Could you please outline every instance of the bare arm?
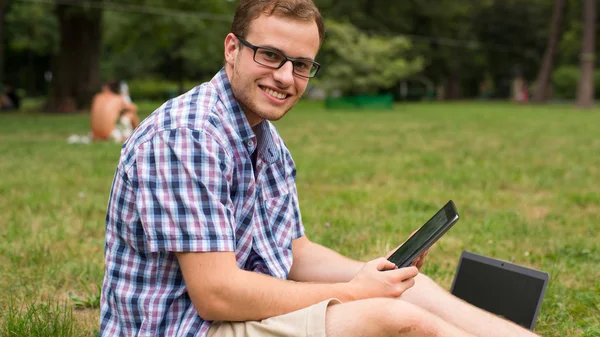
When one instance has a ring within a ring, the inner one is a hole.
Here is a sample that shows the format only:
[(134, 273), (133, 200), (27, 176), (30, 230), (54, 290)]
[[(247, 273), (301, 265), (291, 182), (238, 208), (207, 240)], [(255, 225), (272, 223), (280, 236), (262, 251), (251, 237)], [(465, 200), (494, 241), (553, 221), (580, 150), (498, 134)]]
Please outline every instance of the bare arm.
[[(270, 276), (238, 269), (233, 252), (212, 252), (208, 253), (176, 253), (190, 298), (201, 317), (208, 320), (242, 321), (263, 319), (291, 312), (314, 304), (329, 298), (336, 298), (346, 301), (375, 297), (397, 297), (414, 284), (414, 276), (418, 273), (416, 268), (406, 268), (395, 270), (393, 264), (382, 258), (366, 263), (362, 270), (351, 282), (341, 283), (305, 283), (282, 280)], [(379, 270), (390, 270), (384, 273)]]
[(337, 282), (347, 282), (354, 278), (364, 265), (364, 262), (349, 259), (330, 249), (310, 241), (305, 235), (293, 241), (293, 264), (288, 277), (291, 280), (307, 282), (322, 282), (326, 283)]

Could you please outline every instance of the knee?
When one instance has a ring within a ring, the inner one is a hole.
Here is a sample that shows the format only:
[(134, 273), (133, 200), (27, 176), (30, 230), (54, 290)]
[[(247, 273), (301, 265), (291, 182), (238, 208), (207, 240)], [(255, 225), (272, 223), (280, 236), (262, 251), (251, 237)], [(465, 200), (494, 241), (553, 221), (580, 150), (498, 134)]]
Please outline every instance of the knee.
[(432, 314), (422, 309), (417, 306), (402, 300), (389, 300), (384, 305), (380, 306), (376, 317), (373, 317), (373, 321), (386, 331), (381, 335), (388, 336), (403, 336), (407, 337), (416, 336), (424, 336), (433, 337), (440, 336), (432, 321)]
[(411, 293), (416, 293), (420, 294), (434, 292), (442, 288), (433, 280), (424, 274), (420, 273), (414, 278), (415, 282), (413, 287), (409, 289), (405, 294), (410, 292)]

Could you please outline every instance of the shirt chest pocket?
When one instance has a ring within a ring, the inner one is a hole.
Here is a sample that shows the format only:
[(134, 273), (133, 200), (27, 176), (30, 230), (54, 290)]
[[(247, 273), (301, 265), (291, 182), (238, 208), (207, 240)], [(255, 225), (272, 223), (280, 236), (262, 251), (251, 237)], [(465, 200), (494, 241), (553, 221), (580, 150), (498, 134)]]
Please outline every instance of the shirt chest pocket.
[(289, 193), (288, 181), (287, 180), (282, 167), (279, 167), (279, 163), (275, 163), (273, 166), (266, 168), (261, 179), (263, 182), (261, 187), (263, 200), (268, 201), (272, 199), (279, 198)]
[(292, 204), (292, 199), (288, 182), (281, 169), (274, 169), (277, 165), (266, 170), (264, 178), (265, 178), (261, 193), (262, 201), (261, 200), (263, 219), (263, 223), (267, 225), (263, 228), (264, 234), (270, 242), (271, 240), (279, 247), (285, 249), (291, 249), (291, 244), (295, 229), (294, 218), (294, 208)]
[(266, 236), (271, 238), (278, 247), (286, 249), (291, 249), (292, 238), (294, 234), (295, 228), (293, 221), (293, 208), (291, 202), (291, 195), (288, 193), (276, 197), (264, 200), (263, 207), (267, 225), (264, 229)]

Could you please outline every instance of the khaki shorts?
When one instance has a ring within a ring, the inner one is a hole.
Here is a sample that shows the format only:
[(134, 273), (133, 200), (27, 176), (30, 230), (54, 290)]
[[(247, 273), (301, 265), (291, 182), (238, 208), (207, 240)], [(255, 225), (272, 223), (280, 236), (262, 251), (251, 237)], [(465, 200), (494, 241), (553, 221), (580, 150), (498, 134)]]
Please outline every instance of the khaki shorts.
[(210, 328), (206, 337), (256, 337), (260, 336), (273, 337), (325, 337), (325, 316), (327, 307), (341, 302), (336, 299), (330, 299), (302, 309), (286, 314), (270, 318), (260, 321), (234, 322), (215, 322)]

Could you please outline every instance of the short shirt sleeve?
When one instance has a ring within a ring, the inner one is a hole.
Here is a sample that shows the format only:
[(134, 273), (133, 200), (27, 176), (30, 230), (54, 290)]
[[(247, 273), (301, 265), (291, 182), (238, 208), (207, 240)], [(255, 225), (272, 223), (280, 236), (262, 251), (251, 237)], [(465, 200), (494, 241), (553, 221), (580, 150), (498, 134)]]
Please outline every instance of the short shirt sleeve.
[(137, 187), (136, 204), (147, 240), (148, 247), (151, 252), (167, 251), (172, 252), (199, 252), (234, 251), (233, 220), (232, 203), (230, 197), (230, 187), (232, 172), (231, 157), (224, 148), (211, 136), (196, 130), (181, 128), (172, 130), (166, 130), (156, 134), (151, 140), (141, 145), (137, 152), (134, 167)]

